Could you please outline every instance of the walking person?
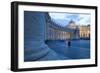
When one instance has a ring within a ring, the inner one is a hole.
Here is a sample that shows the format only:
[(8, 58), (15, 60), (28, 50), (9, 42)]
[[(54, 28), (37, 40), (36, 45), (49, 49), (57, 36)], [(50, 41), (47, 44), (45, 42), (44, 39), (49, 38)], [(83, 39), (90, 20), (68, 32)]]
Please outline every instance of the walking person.
[(68, 47), (72, 46), (71, 45), (71, 41), (69, 39), (68, 41)]
[(66, 40), (65, 42), (67, 47), (70, 47), (71, 45), (71, 40)]

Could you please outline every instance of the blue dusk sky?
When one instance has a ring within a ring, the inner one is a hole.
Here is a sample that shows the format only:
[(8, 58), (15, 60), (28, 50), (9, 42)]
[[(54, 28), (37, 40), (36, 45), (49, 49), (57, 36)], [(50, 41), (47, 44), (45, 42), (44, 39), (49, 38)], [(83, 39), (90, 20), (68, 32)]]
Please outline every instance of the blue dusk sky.
[(90, 22), (91, 16), (90, 14), (74, 13), (55, 13), (51, 12), (53, 13), (49, 13), (50, 16), (53, 21), (62, 26), (64, 26), (68, 25), (68, 24), (72, 19), (76, 24), (77, 25), (86, 25), (90, 24), (91, 20)]

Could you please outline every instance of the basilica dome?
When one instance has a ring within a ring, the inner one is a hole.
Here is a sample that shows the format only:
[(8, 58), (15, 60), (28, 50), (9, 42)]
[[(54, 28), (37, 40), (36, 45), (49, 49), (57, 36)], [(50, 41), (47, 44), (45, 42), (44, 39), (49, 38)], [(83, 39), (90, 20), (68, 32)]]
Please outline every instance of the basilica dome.
[(71, 20), (66, 27), (68, 28), (72, 28), (73, 29), (77, 28), (77, 27), (76, 23), (72, 20)]

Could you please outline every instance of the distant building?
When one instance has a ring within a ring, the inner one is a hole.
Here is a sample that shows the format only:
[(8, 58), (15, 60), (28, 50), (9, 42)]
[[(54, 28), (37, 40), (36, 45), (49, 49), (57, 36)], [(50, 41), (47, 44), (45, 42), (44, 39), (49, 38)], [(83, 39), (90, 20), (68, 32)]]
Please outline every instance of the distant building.
[(90, 39), (90, 26), (86, 25), (82, 26), (79, 26), (80, 36), (80, 38), (86, 38)]
[(75, 22), (71, 20), (67, 26), (65, 27), (73, 29), (78, 29), (79, 31), (79, 35), (80, 37), (78, 38), (84, 38), (88, 39), (86, 38), (90, 39), (90, 25), (76, 25), (76, 23)]

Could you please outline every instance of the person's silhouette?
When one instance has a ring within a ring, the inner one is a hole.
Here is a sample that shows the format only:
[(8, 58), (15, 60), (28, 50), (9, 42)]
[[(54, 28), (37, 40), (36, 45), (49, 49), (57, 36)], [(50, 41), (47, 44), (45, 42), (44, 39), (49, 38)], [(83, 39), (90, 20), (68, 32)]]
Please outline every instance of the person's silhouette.
[(71, 41), (69, 39), (68, 43), (68, 47), (72, 46), (71, 45)]

